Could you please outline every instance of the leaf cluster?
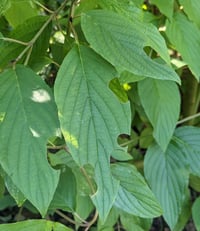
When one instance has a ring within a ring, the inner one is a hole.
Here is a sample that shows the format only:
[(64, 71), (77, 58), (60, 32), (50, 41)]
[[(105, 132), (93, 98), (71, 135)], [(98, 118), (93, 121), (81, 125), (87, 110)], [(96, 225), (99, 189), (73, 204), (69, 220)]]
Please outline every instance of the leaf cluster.
[[(200, 91), (199, 81), (200, 75), (199, 55), (200, 51), (200, 23), (199, 19), (200, 1), (176, 0), (163, 1), (159, 0), (144, 1), (140, 0), (59, 0), (55, 1), (33, 0), (22, 1), (18, 0), (1, 0), (0, 5), (0, 197), (1, 210), (18, 205), (20, 209), (16, 217), (22, 216), (24, 209), (36, 214), (40, 214), (42, 218), (21, 221), (13, 219), (17, 223), (0, 225), (0, 230), (49, 230), (61, 231), (74, 230), (103, 230), (110, 231), (120, 229), (145, 231), (150, 229), (155, 218), (161, 217), (172, 231), (182, 231), (189, 218), (193, 218), (197, 230), (200, 230), (199, 218), (200, 201), (197, 195), (200, 191), (200, 142), (199, 113)], [(55, 216), (61, 217), (66, 221), (62, 224), (54, 221)]]

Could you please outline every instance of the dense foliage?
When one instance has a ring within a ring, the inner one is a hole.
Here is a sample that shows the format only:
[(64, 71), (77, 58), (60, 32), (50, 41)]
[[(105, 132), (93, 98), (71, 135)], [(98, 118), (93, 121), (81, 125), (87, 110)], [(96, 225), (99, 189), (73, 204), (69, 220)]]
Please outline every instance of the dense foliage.
[(199, 116), (200, 88), (199, 84), (200, 72), (200, 0), (154, 0), (148, 1), (133, 0), (0, 0), (0, 207), (1, 211), (19, 206), (15, 218), (3, 219), (0, 223), (17, 222), (13, 224), (0, 224), (0, 231), (10, 231), (23, 230), (36, 231), (98, 230), (111, 231), (115, 229), (131, 231), (148, 231), (156, 217), (160, 217), (172, 231), (182, 231), (189, 219), (192, 219), (198, 231), (200, 227), (199, 213), (200, 209), (200, 201), (198, 197), (200, 190), (200, 121)]

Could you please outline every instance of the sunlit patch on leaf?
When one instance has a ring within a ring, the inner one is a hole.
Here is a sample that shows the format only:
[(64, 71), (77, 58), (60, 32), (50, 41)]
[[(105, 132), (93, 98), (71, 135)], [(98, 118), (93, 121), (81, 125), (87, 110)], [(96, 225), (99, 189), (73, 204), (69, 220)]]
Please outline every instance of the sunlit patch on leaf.
[(35, 90), (32, 92), (32, 96), (31, 99), (35, 102), (42, 103), (47, 102), (51, 100), (51, 98), (48, 92), (43, 89), (37, 89), (39, 90)]

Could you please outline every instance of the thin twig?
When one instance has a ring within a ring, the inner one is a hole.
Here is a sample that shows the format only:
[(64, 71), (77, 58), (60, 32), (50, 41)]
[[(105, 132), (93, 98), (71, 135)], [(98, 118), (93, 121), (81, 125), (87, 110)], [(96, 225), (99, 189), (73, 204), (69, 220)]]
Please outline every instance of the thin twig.
[(88, 231), (90, 228), (96, 221), (98, 217), (98, 213), (96, 209), (93, 219), (89, 222), (88, 221), (87, 229), (86, 227), (85, 231)]
[(21, 41), (16, 39), (4, 37), (1, 37), (0, 40), (8, 41), (9, 42), (16, 43), (21, 45), (28, 46), (29, 44), (29, 43)]
[(88, 226), (87, 222), (86, 224), (81, 224), (77, 222), (70, 218), (66, 215), (60, 211), (59, 210), (55, 210), (55, 213), (59, 215), (60, 217), (64, 218), (64, 219), (72, 224), (77, 225), (83, 227), (87, 227)]
[(54, 12), (52, 14), (49, 18), (43, 25), (40, 29), (28, 44), (27, 46), (19, 55), (15, 60), (13, 63), (13, 66), (20, 60), (27, 51), (31, 48), (42, 33), (44, 30), (53, 19), (53, 18), (57, 16), (57, 15), (65, 6), (68, 1), (69, 0), (64, 0), (63, 4)]
[(53, 14), (55, 12), (47, 8), (39, 2), (37, 1), (35, 1), (35, 3), (49, 13)]
[(86, 171), (82, 166), (80, 169), (86, 179), (87, 182), (91, 190), (92, 194), (95, 194), (96, 191), (95, 190), (89, 177)]
[(178, 121), (177, 124), (178, 125), (193, 119), (199, 117), (200, 117), (200, 112), (195, 114), (191, 116), (190, 116)]
[(84, 219), (80, 217), (80, 215), (75, 212), (72, 214), (77, 217), (81, 222), (87, 224), (88, 222), (84, 220)]

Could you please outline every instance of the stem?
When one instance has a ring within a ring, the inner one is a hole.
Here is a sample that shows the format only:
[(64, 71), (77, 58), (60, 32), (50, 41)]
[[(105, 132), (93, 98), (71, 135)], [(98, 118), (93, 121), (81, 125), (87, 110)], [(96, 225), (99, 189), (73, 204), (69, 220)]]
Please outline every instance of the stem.
[(87, 223), (84, 219), (79, 216), (79, 213), (78, 215), (75, 211), (73, 215), (77, 217), (81, 222), (87, 224)]
[(87, 229), (86, 227), (85, 231), (88, 231), (93, 224), (95, 223), (98, 217), (98, 213), (96, 209), (93, 219), (87, 224)]
[(72, 0), (71, 6), (70, 7), (68, 20), (67, 27), (67, 35), (70, 36), (71, 30), (71, 24), (74, 16), (74, 12), (75, 8), (76, 0)]
[(95, 190), (89, 177), (87, 173), (83, 167), (80, 168), (80, 169), (86, 179), (87, 182), (91, 190), (92, 194), (95, 194), (96, 191)]
[(200, 117), (200, 112), (195, 114), (185, 118), (177, 122), (177, 125), (181, 124), (194, 119), (195, 118)]
[(64, 219), (72, 224), (77, 225), (82, 227), (86, 227), (87, 224), (81, 224), (76, 222), (72, 219), (70, 218), (66, 215), (58, 210), (55, 210), (55, 213), (59, 215), (60, 217), (64, 218)]
[(54, 12), (47, 8), (39, 2), (37, 1), (35, 1), (36, 4), (49, 13), (53, 14)]
[(0, 38), (0, 40), (2, 40), (15, 43), (26, 46), (30, 45), (26, 42), (25, 42), (18, 40), (10, 38), (5, 37), (1, 37), (3, 38)]
[(56, 17), (59, 12), (64, 8), (68, 0), (65, 0), (61, 6), (53, 13), (52, 14), (49, 18), (43, 25), (33, 38), (28, 44), (27, 46), (19, 55), (15, 60), (16, 61), (12, 64), (14, 65), (18, 62), (29, 49), (32, 48), (33, 44), (35, 43), (38, 38), (42, 33), (44, 30), (53, 19), (55, 17)]

